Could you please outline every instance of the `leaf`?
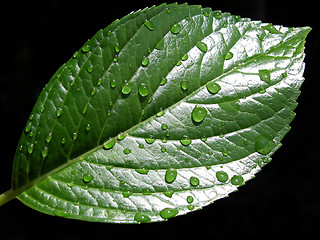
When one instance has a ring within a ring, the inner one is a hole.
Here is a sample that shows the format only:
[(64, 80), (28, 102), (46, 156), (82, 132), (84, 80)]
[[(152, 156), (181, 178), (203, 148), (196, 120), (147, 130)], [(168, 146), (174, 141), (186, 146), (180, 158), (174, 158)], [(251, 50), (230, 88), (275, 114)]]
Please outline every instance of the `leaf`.
[(271, 161), (271, 156), (281, 145), (280, 141), (289, 130), (289, 124), (293, 118), (300, 87), (303, 81), (305, 36), (310, 32), (310, 27), (290, 28), (263, 23), (198, 6), (165, 4), (132, 13), (101, 30), (91, 39), (65, 64), (58, 70), (40, 94), (21, 137), (14, 160), (13, 173), (13, 190), (3, 196), (18, 197), (23, 203), (39, 211), (53, 215), (90, 221), (121, 223), (133, 223), (162, 221), (198, 209), (226, 196), (250, 179), (266, 164)]

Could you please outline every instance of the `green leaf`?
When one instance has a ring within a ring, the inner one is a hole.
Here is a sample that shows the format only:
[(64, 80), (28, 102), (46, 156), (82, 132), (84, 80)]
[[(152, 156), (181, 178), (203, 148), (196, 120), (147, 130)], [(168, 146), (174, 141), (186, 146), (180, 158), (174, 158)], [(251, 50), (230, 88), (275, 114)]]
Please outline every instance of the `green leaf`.
[(0, 197), (0, 201), (17, 196), (25, 204), (39, 211), (53, 215), (90, 221), (121, 223), (139, 223), (161, 221), (196, 210), (226, 196), (250, 179), (266, 164), (271, 160), (271, 156), (281, 145), (280, 141), (289, 130), (289, 124), (292, 120), (303, 80), (305, 38), (309, 31), (309, 27), (289, 28), (253, 21), (199, 6), (165, 4), (132, 13), (101, 30), (91, 39), (65, 64), (58, 70), (40, 94), (21, 137), (14, 160), (13, 173), (13, 189)]

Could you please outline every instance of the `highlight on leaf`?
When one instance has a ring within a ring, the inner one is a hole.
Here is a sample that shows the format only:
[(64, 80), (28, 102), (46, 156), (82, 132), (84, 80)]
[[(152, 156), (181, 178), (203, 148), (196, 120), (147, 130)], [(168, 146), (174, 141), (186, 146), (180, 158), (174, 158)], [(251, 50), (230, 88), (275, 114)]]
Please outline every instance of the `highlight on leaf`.
[(304, 58), (304, 43), (310, 27), (289, 28), (255, 21), (208, 8), (184, 4), (163, 4), (131, 13), (98, 32), (57, 71), (41, 92), (19, 141), (13, 163), (12, 189), (0, 196), (0, 205), (16, 197), (27, 206), (44, 213), (61, 217), (100, 222), (121, 223), (145, 223), (163, 221), (201, 208), (229, 194), (247, 182), (269, 162), (273, 153), (279, 148), (293, 118), (300, 86), (303, 82)]

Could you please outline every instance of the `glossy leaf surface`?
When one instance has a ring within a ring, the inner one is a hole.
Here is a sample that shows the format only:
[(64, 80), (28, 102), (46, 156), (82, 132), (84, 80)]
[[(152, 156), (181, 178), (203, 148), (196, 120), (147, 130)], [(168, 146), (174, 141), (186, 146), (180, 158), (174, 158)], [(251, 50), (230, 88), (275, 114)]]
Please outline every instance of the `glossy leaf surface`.
[(310, 28), (287, 28), (245, 19), (198, 6), (166, 4), (129, 14), (100, 31), (91, 39), (65, 64), (59, 69), (42, 91), (20, 140), (14, 161), (13, 176), (13, 191), (24, 191), (17, 197), (25, 204), (44, 213), (65, 217), (91, 221), (127, 223), (141, 223), (165, 220), (198, 209), (226, 196), (250, 179), (266, 164), (271, 160), (271, 156), (281, 145), (280, 141), (289, 130), (289, 124), (293, 118), (300, 87), (303, 81), (304, 40)]

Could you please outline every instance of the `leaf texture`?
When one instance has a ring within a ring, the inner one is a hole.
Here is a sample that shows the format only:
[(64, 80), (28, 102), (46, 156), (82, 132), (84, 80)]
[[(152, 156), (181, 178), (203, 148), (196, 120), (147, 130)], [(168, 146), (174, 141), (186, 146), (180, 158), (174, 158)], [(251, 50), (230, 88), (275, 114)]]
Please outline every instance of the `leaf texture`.
[(280, 141), (289, 130), (289, 124), (293, 118), (300, 87), (303, 81), (304, 40), (310, 28), (289, 28), (253, 21), (199, 6), (164, 4), (131, 13), (101, 30), (91, 39), (65, 64), (57, 71), (41, 93), (19, 142), (14, 161), (13, 172), (13, 190), (22, 193), (17, 197), (25, 204), (39, 211), (53, 215), (90, 221), (121, 223), (137, 223), (161, 221), (198, 209), (226, 196), (250, 179), (266, 164), (271, 160), (271, 156), (281, 145)]

